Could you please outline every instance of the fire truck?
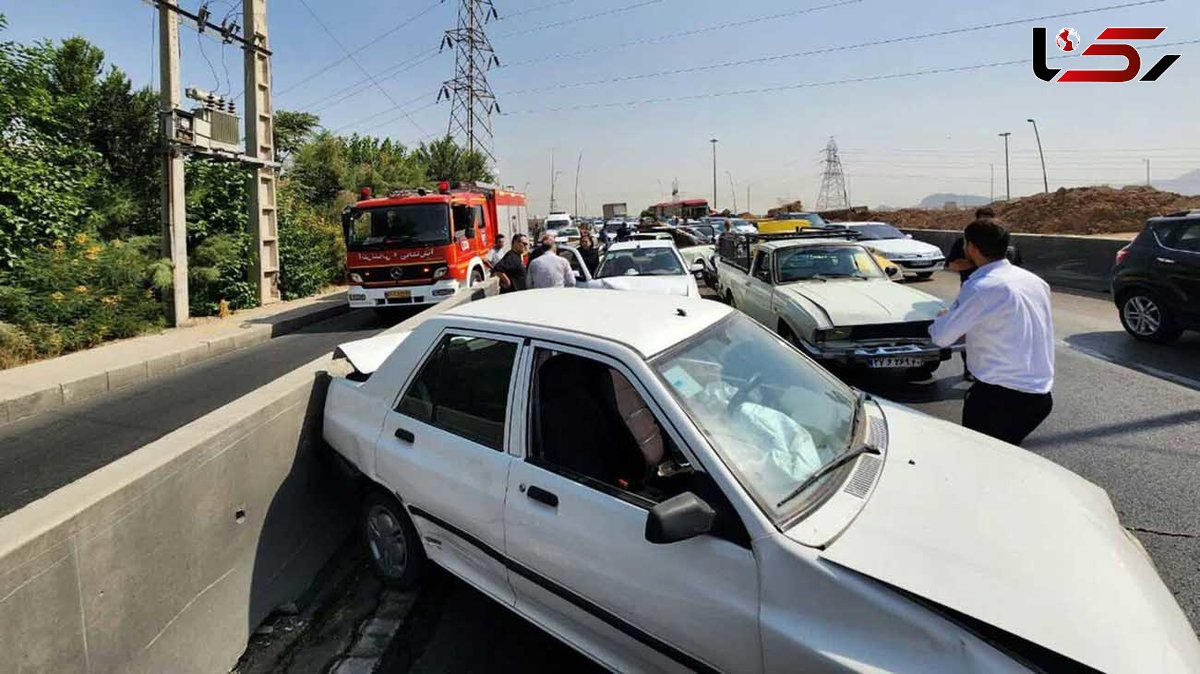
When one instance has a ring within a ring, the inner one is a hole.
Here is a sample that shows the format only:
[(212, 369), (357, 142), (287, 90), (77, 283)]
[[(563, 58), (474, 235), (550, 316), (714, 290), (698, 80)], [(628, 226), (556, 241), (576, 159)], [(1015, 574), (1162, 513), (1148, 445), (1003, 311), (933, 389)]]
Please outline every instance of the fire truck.
[(489, 272), (484, 263), (498, 234), (504, 234), (508, 243), (516, 233), (527, 233), (527, 215), (525, 195), (491, 186), (460, 184), (455, 188), (443, 180), (435, 191), (420, 190), (396, 192), (384, 197), (373, 197), (365, 187), (356, 203), (343, 212), (343, 230), (347, 248), (348, 303), (353, 308), (387, 309), (391, 307), (437, 303), (454, 295), (458, 289), (483, 283)]

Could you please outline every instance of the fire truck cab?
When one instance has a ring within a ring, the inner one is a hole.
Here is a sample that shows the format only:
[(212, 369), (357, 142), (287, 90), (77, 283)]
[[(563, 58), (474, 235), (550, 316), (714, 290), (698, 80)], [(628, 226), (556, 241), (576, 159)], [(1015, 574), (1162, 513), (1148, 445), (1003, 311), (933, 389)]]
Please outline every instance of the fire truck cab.
[(458, 289), (482, 283), (489, 274), (485, 261), (498, 234), (504, 234), (508, 243), (516, 233), (528, 233), (525, 195), (492, 187), (462, 184), (453, 189), (443, 181), (436, 192), (422, 190), (397, 192), (385, 197), (372, 198), (366, 189), (357, 203), (346, 208), (343, 214), (343, 228), (347, 249), (348, 301), (351, 307), (381, 309), (398, 306), (433, 304), (453, 296)]

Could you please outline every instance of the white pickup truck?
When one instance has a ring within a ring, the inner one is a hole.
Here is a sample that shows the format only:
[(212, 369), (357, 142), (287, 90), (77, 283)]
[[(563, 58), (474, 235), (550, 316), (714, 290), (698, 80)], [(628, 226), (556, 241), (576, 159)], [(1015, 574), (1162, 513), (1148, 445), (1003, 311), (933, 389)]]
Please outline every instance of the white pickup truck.
[(719, 240), (718, 272), (723, 299), (800, 348), (811, 357), (825, 364), (866, 366), (875, 369), (906, 369), (918, 377), (930, 376), (952, 351), (935, 346), (928, 334), (928, 327), (945, 305), (937, 297), (890, 280), (868, 249), (853, 239), (853, 232), (824, 231), (774, 235), (726, 233)]

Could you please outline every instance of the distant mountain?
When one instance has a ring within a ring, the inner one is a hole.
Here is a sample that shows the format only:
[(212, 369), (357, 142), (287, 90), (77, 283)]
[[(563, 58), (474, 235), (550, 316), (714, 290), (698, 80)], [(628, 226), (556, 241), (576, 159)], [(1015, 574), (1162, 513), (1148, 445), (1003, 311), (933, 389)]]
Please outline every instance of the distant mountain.
[(940, 193), (930, 195), (921, 200), (919, 207), (923, 209), (938, 210), (942, 210), (947, 202), (955, 202), (959, 208), (975, 207), (986, 205), (992, 201), (988, 198), (980, 196), (961, 194)]
[(1183, 174), (1176, 179), (1160, 180), (1153, 180), (1152, 185), (1161, 190), (1173, 192), (1186, 196), (1195, 195), (1200, 195), (1200, 169), (1196, 169)]

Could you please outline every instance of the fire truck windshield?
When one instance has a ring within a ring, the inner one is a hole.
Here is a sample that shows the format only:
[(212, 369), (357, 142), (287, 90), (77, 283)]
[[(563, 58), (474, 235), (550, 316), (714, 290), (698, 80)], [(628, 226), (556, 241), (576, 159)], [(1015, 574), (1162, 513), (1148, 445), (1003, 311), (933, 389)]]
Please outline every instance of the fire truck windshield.
[(393, 247), (445, 245), (451, 243), (449, 209), (446, 203), (431, 203), (380, 207), (365, 209), (352, 209), (347, 212), (344, 221), (344, 230), (348, 250), (375, 249)]

